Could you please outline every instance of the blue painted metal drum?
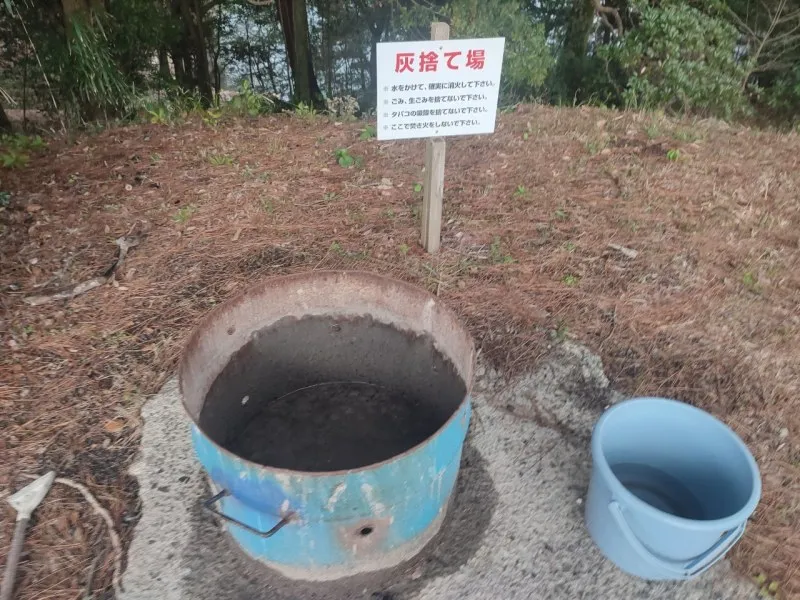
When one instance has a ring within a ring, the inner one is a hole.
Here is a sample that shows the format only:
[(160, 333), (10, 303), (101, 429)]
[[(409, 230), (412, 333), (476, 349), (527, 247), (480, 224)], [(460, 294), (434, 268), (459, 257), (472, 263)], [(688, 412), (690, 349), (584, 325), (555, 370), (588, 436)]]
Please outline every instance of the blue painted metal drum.
[(209, 476), (214, 493), (204, 504), (224, 520), (232, 537), (250, 555), (291, 578), (327, 580), (394, 566), (416, 555), (441, 527), (458, 473), (462, 448), (470, 420), (469, 392), (473, 373), (474, 349), (469, 334), (451, 311), (422, 289), (378, 275), (354, 272), (316, 272), (270, 279), (214, 310), (191, 336), (178, 372), (184, 405), (193, 422), (192, 437), (197, 456)]

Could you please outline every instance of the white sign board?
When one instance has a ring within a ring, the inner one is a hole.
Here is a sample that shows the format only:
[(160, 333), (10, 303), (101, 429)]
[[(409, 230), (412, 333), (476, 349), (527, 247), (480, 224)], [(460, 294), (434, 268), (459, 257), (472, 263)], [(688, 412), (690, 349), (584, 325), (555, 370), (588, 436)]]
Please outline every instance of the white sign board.
[(505, 40), (501, 38), (384, 43), (377, 44), (377, 136), (379, 140), (419, 138), (492, 133), (495, 128), (496, 115)]

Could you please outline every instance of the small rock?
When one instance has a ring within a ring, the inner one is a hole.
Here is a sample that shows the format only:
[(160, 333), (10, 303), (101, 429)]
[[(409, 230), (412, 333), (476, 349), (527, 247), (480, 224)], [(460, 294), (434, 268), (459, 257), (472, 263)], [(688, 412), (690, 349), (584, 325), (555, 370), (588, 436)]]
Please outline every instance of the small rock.
[(125, 186), (125, 190), (128, 191), (132, 191), (133, 188), (131, 184), (126, 184)]
[(41, 210), (43, 206), (33, 203), (27, 205), (25, 210), (30, 213), (35, 213)]
[(780, 439), (784, 439), (788, 438), (789, 432), (788, 428), (783, 427), (779, 432), (779, 437)]
[(601, 150), (600, 154), (603, 155), (607, 155), (611, 154), (611, 149), (609, 148), (605, 148)]
[(576, 502), (579, 506), (583, 504), (583, 500), (582, 498), (578, 498), (576, 501)]

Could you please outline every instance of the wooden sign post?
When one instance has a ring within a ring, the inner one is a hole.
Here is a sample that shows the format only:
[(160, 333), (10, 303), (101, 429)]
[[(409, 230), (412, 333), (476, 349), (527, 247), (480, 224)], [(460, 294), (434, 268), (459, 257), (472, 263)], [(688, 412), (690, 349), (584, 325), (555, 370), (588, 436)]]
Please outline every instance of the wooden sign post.
[(424, 169), (424, 192), (421, 219), (421, 243), (429, 253), (438, 252), (441, 241), (445, 154), (445, 136), (461, 136), (492, 133), (495, 129), (496, 115), (505, 40), (501, 38), (449, 40), (449, 25), (435, 21), (431, 25), (431, 40), (408, 42), (379, 43), (376, 48), (377, 68), (377, 136), (379, 140), (395, 140), (427, 138)]
[[(444, 172), (446, 151), (446, 144), (444, 138), (429, 138), (427, 141), (424, 168), (424, 191), (421, 221), (421, 244), (428, 253), (437, 253), (440, 246), (443, 203)], [(437, 41), (449, 39), (449, 27), (448, 23), (435, 22), (431, 23), (431, 40)]]

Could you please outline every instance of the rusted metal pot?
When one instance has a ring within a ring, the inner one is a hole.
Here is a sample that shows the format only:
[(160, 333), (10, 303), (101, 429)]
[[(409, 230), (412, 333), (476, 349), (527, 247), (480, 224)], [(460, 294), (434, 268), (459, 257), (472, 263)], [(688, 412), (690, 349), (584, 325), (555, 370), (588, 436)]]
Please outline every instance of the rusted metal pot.
[(469, 334), (449, 308), (422, 289), (378, 275), (355, 272), (317, 272), (270, 279), (215, 309), (191, 336), (180, 364), (179, 379), (185, 409), (193, 422), (192, 435), (195, 450), (217, 493), (204, 503), (227, 523), (228, 531), (245, 552), (287, 576), (299, 579), (326, 580), (393, 566), (417, 554), (441, 527), (457, 475), (471, 410), (469, 395), (473, 372), (474, 350)]

